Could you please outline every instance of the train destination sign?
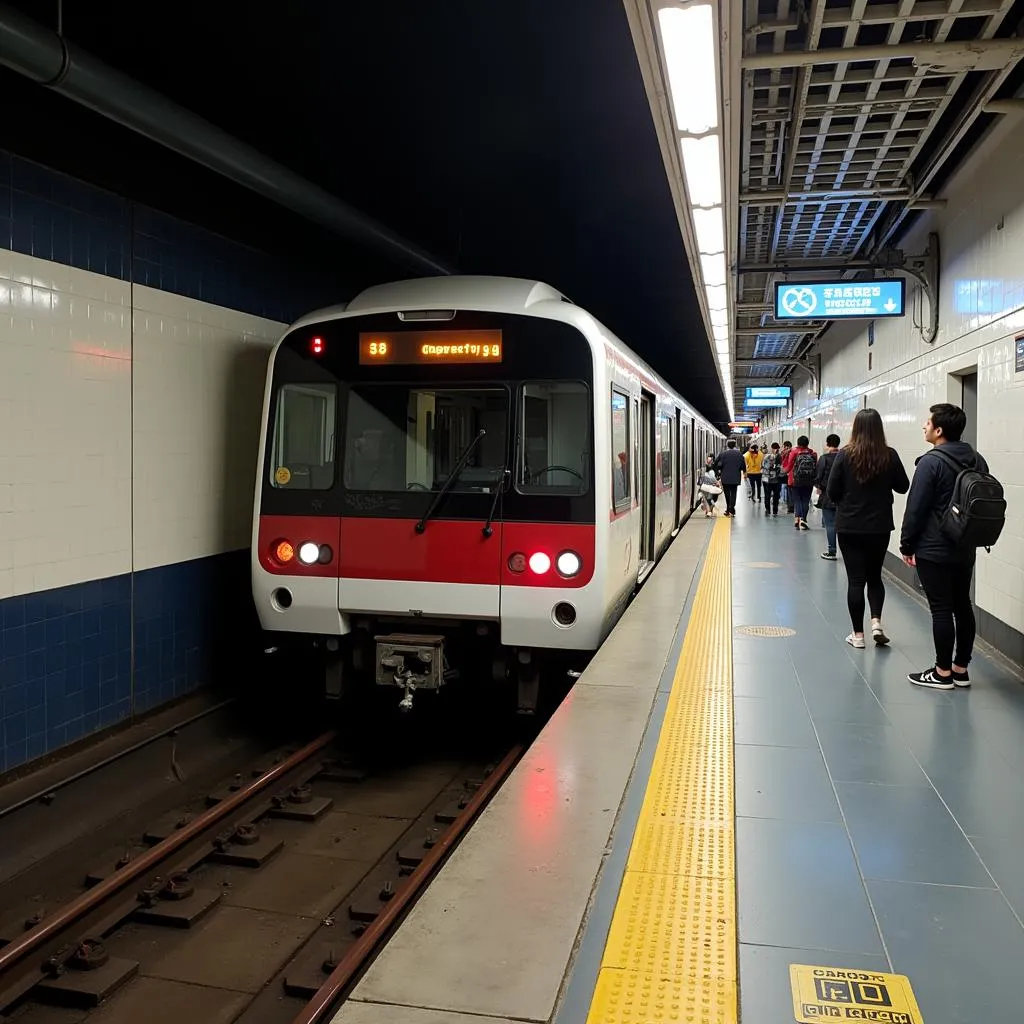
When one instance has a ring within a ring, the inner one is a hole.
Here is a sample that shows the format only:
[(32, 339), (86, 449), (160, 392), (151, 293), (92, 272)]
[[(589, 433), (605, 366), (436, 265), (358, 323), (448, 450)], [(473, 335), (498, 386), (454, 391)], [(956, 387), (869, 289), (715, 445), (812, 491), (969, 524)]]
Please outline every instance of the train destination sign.
[(901, 278), (857, 282), (839, 281), (817, 282), (775, 282), (775, 320), (780, 321), (805, 320), (837, 320), (844, 319), (901, 317), (905, 315), (905, 280)]
[(789, 404), (789, 399), (785, 398), (746, 398), (744, 404), (746, 409), (773, 408), (784, 408)]
[(390, 364), (394, 365), (472, 363), (502, 363), (502, 330), (466, 330), (455, 331), (359, 332), (359, 361), (361, 365)]
[(792, 386), (749, 386), (745, 388), (745, 395), (746, 399), (762, 399), (783, 398), (788, 399), (792, 397)]

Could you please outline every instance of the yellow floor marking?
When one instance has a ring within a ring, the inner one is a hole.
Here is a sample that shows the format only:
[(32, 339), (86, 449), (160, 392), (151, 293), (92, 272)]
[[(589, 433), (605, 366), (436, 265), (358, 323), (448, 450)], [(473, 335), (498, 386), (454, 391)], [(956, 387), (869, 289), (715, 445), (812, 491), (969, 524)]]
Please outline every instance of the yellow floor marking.
[(720, 519), (713, 528), (708, 554), (698, 584), (655, 755), (586, 1024), (736, 1024), (737, 994), (731, 611), (731, 538), (729, 522)]
[(795, 1021), (814, 1023), (825, 1019), (870, 1021), (888, 1024), (924, 1024), (908, 976), (833, 967), (791, 964), (790, 971)]

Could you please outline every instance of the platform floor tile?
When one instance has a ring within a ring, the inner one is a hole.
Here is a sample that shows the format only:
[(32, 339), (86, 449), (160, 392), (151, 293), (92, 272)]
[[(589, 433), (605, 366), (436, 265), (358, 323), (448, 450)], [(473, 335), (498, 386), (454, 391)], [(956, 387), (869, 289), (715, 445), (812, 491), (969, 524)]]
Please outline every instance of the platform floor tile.
[[(754, 639), (734, 635), (734, 698), (736, 706), (736, 778), (740, 1001), (744, 1024), (793, 1019), (787, 966), (794, 962), (842, 967), (870, 967), (908, 975), (927, 1024), (961, 1024), (1022, 1018), (1016, 979), (1024, 954), (1024, 809), (1019, 782), (1024, 766), (1024, 684), (1014, 668), (979, 651), (971, 665), (972, 688), (938, 693), (911, 686), (905, 675), (931, 664), (930, 619), (926, 607), (893, 581), (887, 580), (883, 618), (892, 645), (855, 651), (843, 642), (849, 630), (844, 565), (820, 559), (825, 540), (817, 512), (810, 531), (796, 532), (787, 518), (766, 519), (760, 509), (742, 502), (732, 526), (734, 622), (789, 627), (792, 637)], [(768, 561), (779, 569), (754, 566)]]

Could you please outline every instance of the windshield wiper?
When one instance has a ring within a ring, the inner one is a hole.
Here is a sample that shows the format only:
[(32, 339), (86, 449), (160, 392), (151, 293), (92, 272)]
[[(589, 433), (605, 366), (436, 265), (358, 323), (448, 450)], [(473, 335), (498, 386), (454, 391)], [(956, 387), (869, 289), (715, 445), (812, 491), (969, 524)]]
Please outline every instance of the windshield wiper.
[(495, 512), (499, 501), (505, 489), (508, 476), (510, 475), (507, 466), (502, 466), (496, 478), (496, 489), (488, 517), (482, 530), (483, 536), (488, 539), (493, 533), (492, 524), (495, 517)]
[(486, 434), (486, 430), (482, 427), (476, 435), (467, 445), (459, 457), (456, 463), (433, 500), (415, 527), (416, 532), (420, 534), (424, 532), (427, 521), (432, 516), (438, 505), (454, 484), (473, 451)]

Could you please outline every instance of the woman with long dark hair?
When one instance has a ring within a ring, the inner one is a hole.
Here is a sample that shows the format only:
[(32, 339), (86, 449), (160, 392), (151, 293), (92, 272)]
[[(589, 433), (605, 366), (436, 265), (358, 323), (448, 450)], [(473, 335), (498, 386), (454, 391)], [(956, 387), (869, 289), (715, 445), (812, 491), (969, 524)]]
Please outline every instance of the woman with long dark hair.
[(865, 587), (870, 608), (872, 638), (877, 645), (887, 645), (889, 640), (882, 626), (881, 617), (885, 594), (881, 575), (884, 558), (894, 526), (892, 510), (893, 493), (906, 493), (909, 489), (909, 481), (898, 453), (887, 445), (882, 419), (876, 409), (859, 410), (854, 419), (850, 441), (839, 453), (832, 467), (827, 486), (827, 496), (836, 506), (836, 534), (848, 576), (848, 605), (853, 629), (845, 641), (855, 648), (864, 649)]

